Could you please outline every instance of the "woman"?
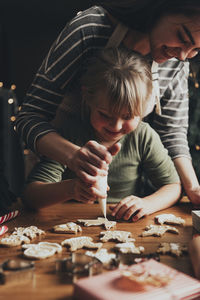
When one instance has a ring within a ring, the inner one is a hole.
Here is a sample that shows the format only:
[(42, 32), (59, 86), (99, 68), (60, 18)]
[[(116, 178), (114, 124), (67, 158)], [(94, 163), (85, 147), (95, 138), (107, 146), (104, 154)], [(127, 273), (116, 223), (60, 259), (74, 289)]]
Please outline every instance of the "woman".
[[(157, 101), (156, 109), (152, 117), (153, 121), (152, 125), (159, 134), (163, 143), (173, 160), (179, 174), (185, 190), (191, 201), (196, 204), (200, 204), (200, 187), (191, 162), (187, 140), (188, 114), (188, 89), (187, 85), (188, 71), (188, 62), (183, 61), (198, 54), (200, 46), (200, 4), (198, 0), (153, 0), (111, 1), (101, 1), (102, 6), (94, 7), (80, 13), (68, 23), (53, 45), (39, 70), (29, 90), (17, 120), (17, 129), (29, 147), (36, 152), (58, 161), (68, 166), (80, 178), (87, 184), (94, 184), (94, 176), (106, 171), (106, 163), (110, 163), (112, 159), (111, 154), (115, 154), (115, 145), (109, 149), (91, 142), (82, 147), (75, 145), (59, 136), (49, 122), (55, 115), (57, 108), (65, 94), (72, 95), (80, 88), (79, 78), (84, 70), (84, 64), (90, 56), (94, 56), (99, 49), (104, 47), (108, 44), (112, 46), (117, 46), (121, 43), (147, 57), (150, 61), (154, 60), (153, 66), (158, 66), (153, 70), (155, 82), (157, 100), (160, 92), (160, 101)], [(120, 21), (129, 27), (120, 26), (123, 28), (116, 32)]]

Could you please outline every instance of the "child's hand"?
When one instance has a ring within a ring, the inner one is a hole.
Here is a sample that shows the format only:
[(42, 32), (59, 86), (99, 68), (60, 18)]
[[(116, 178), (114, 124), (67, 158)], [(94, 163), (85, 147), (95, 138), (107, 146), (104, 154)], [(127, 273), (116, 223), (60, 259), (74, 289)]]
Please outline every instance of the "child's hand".
[[(75, 200), (89, 204), (91, 204), (99, 198), (106, 198), (107, 196), (107, 194), (105, 194), (97, 187), (96, 182), (92, 185), (91, 184), (87, 184), (78, 178), (77, 178), (72, 181), (74, 181), (73, 188), (74, 189), (73, 194), (73, 199), (75, 199)], [(97, 179), (97, 177), (93, 177), (95, 178), (96, 181)]]
[(131, 217), (132, 221), (136, 221), (147, 214), (145, 208), (145, 203), (144, 199), (132, 195), (125, 198), (115, 205), (110, 205), (109, 207), (112, 211), (112, 216), (115, 216), (117, 220), (118, 219), (120, 219), (129, 220)]

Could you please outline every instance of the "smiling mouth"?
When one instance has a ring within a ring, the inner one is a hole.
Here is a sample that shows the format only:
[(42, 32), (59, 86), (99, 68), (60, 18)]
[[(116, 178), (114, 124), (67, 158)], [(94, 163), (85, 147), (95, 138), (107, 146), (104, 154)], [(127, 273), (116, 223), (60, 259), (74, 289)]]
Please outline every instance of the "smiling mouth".
[(121, 133), (119, 132), (113, 132), (105, 128), (106, 133), (113, 137), (117, 137), (120, 136)]

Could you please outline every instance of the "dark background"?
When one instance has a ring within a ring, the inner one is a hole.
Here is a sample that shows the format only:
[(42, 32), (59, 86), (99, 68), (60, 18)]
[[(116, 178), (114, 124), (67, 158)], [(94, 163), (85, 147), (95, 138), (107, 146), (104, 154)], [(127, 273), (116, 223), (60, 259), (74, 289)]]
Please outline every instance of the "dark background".
[(41, 64), (43, 59), (46, 55), (49, 48), (67, 22), (79, 11), (89, 7), (94, 4), (94, 0), (10, 0), (0, 0), (0, 81), (2, 81), (5, 87), (10, 87), (11, 84), (15, 84), (17, 88), (16, 93), (19, 103), (21, 103), (28, 87), (32, 81), (34, 75)]

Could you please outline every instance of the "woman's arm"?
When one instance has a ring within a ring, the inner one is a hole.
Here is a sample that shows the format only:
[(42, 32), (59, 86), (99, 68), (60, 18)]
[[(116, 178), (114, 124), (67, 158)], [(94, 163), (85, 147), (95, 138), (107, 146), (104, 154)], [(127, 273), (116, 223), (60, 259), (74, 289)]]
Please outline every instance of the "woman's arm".
[[(161, 99), (162, 107), (162, 115), (160, 116), (155, 115), (154, 123), (154, 127), (159, 134), (164, 145), (168, 150), (169, 154), (173, 160), (188, 198), (195, 204), (200, 204), (200, 188), (192, 163), (187, 139), (188, 123), (188, 113), (189, 109), (188, 98), (188, 86), (189, 66), (187, 62), (180, 62), (176, 72), (168, 85), (166, 85), (166, 91)], [(159, 75), (162, 77), (162, 73), (165, 72), (160, 66), (159, 71)], [(166, 81), (162, 82), (162, 78), (160, 80), (162, 87)], [(164, 63), (169, 65), (169, 62)], [(180, 69), (181, 63), (182, 67)]]
[(200, 205), (200, 186), (193, 167), (192, 165), (192, 161), (186, 157), (180, 157), (173, 160), (176, 167), (178, 173), (181, 179), (182, 184), (188, 197), (191, 201), (192, 203), (196, 205)]
[(181, 187), (180, 183), (171, 184), (165, 185), (152, 194), (143, 198), (140, 198), (133, 195), (127, 197), (122, 200), (116, 205), (111, 205), (110, 207), (112, 210), (112, 215), (119, 219), (123, 218), (125, 220), (132, 218), (133, 221), (136, 221), (145, 215), (149, 215), (155, 212), (169, 207), (176, 203), (179, 198), (181, 194)]
[[(36, 152), (38, 147), (37, 142), (41, 137), (51, 132), (55, 132), (50, 122), (55, 116), (58, 107), (62, 100), (64, 95), (68, 92), (79, 88), (78, 80), (80, 76), (81, 69), (88, 58), (95, 54), (95, 51), (99, 51), (99, 47), (104, 47), (113, 30), (110, 22), (102, 9), (93, 7), (82, 13), (85, 15), (80, 14), (70, 21), (59, 35), (50, 50), (38, 71), (27, 93), (16, 120), (16, 128), (21, 137), (27, 145), (32, 151)], [(39, 153), (48, 156), (46, 152)], [(55, 158), (59, 156), (55, 151)], [(61, 154), (65, 157), (64, 153)]]

